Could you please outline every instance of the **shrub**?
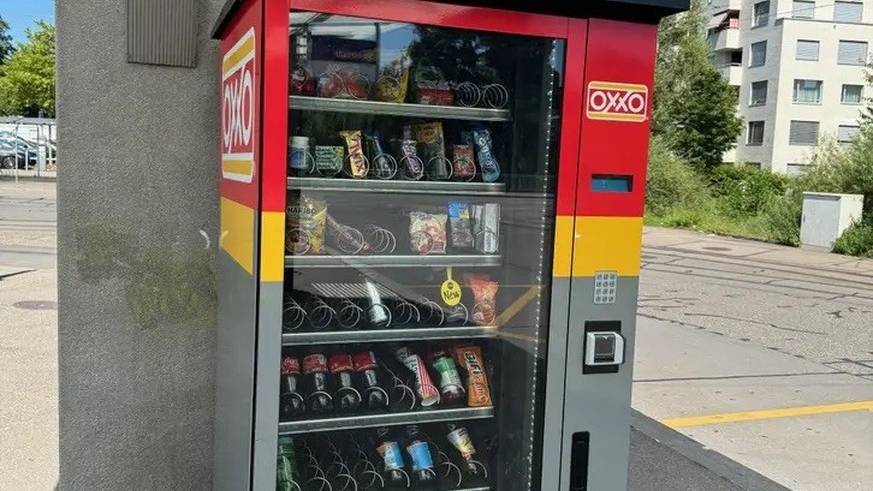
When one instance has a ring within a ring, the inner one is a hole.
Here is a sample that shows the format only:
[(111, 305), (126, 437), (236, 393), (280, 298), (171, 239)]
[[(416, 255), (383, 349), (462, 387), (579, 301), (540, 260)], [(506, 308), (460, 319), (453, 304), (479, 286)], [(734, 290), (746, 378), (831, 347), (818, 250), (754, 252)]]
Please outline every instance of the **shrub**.
[(832, 250), (837, 253), (855, 256), (862, 256), (873, 257), (873, 224), (853, 224), (835, 241)]
[(786, 189), (787, 177), (778, 174), (745, 166), (723, 165), (714, 169), (710, 177), (713, 194), (720, 199), (724, 212), (731, 216), (753, 216), (762, 211), (765, 205), (775, 197), (783, 195)]
[(652, 214), (661, 215), (676, 207), (692, 207), (709, 197), (705, 180), (685, 161), (673, 153), (661, 138), (656, 137), (652, 139), (649, 156), (649, 165), (647, 178), (646, 201), (647, 210)]
[(800, 245), (800, 227), (802, 215), (802, 194), (799, 190), (791, 189), (782, 196), (773, 196), (762, 206), (761, 215), (763, 225), (770, 239), (781, 244), (796, 246)]

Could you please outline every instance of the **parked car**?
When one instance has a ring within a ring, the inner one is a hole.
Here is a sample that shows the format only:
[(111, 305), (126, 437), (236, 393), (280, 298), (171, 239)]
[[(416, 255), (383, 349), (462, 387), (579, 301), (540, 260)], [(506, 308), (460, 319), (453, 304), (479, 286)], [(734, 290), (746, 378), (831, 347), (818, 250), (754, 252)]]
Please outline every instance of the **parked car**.
[(38, 148), (32, 143), (25, 139), (10, 132), (0, 132), (0, 169), (12, 169), (17, 167), (19, 169), (28, 169), (36, 166), (38, 158)]

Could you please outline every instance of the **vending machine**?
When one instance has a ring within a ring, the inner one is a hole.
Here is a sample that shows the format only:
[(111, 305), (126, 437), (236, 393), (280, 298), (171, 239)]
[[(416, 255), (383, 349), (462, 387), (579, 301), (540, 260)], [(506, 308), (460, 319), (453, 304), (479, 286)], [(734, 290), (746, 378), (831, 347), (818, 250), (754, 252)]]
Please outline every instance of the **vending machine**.
[(626, 488), (631, 376), (657, 19), (684, 7), (675, 0), (541, 5), (516, 0), (509, 9), (408, 0), (241, 0), (228, 2), (213, 33), (220, 41), (220, 227), (214, 489), (324, 491), (431, 489), (452, 490), (618, 490)]

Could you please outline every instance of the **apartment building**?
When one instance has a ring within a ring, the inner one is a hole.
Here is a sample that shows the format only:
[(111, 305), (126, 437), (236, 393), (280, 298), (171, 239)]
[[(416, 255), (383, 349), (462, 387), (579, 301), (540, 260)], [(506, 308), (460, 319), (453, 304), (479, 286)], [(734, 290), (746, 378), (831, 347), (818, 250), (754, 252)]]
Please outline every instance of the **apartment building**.
[(840, 0), (709, 0), (708, 11), (710, 18), (707, 28), (714, 61), (730, 84), (738, 88), (739, 113), (744, 119), (745, 127), (736, 149), (725, 155), (725, 161), (748, 163), (791, 175), (802, 173), (808, 168), (810, 155), (821, 138), (829, 137), (841, 142), (848, 142), (858, 133), (860, 116), (870, 89), (865, 86), (865, 65), (869, 59), (873, 42), (873, 0), (854, 1)]

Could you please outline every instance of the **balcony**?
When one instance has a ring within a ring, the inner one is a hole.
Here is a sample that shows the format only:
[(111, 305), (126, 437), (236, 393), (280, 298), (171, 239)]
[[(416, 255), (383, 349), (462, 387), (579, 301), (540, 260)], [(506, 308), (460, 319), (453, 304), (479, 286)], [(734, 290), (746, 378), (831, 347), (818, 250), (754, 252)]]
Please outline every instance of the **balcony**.
[(740, 32), (738, 27), (729, 27), (716, 31), (711, 31), (709, 38), (710, 46), (713, 51), (732, 50), (736, 50), (741, 48), (740, 37)]
[(718, 69), (724, 78), (728, 81), (730, 85), (735, 86), (740, 86), (742, 81), (742, 65), (739, 63), (730, 64), (719, 66)]

